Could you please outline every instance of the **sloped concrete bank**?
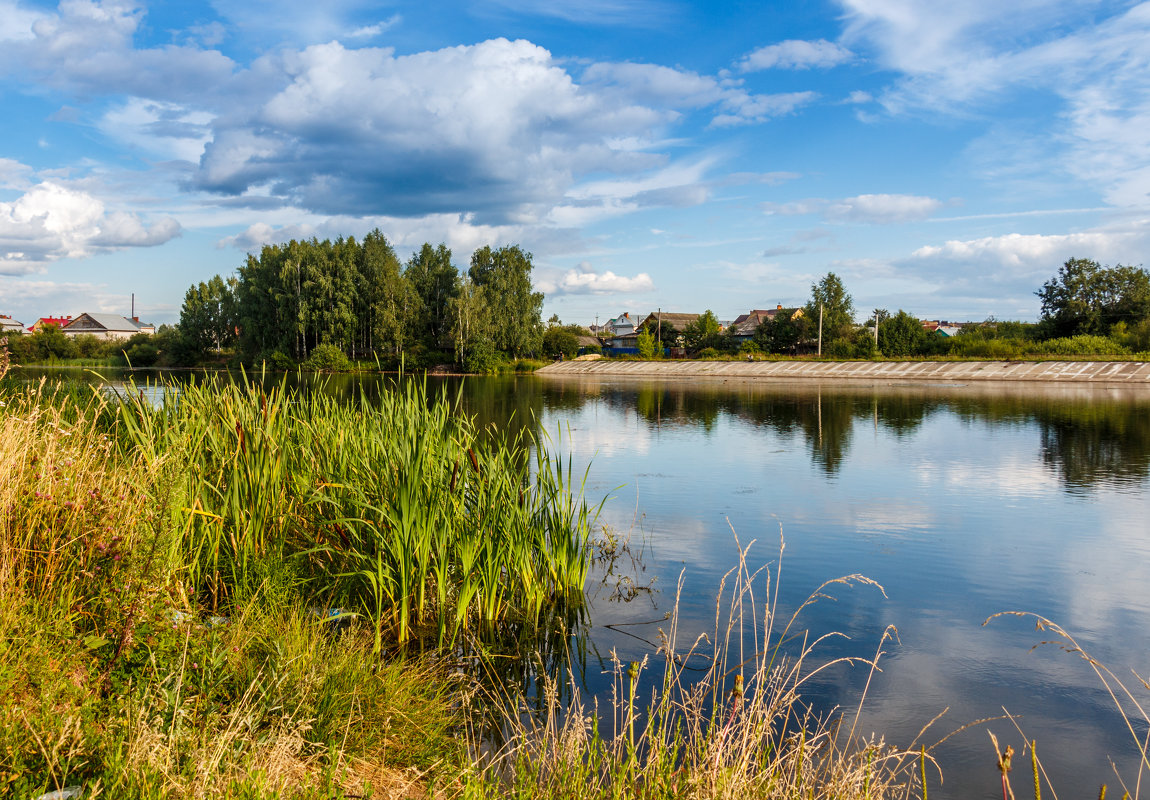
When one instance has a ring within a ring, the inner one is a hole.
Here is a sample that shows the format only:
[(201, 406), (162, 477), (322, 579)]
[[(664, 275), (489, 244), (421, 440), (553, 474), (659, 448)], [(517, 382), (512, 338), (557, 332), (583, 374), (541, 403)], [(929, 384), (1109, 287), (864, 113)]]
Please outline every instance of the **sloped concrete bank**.
[(976, 381), (1107, 384), (1150, 387), (1150, 362), (987, 361), (973, 362), (924, 361), (914, 362), (744, 361), (630, 361), (600, 359), (600, 360), (558, 362), (538, 370), (536, 374), (547, 376), (617, 376), (637, 378), (696, 378), (798, 380), (810, 379), (881, 382), (930, 381), (964, 383)]

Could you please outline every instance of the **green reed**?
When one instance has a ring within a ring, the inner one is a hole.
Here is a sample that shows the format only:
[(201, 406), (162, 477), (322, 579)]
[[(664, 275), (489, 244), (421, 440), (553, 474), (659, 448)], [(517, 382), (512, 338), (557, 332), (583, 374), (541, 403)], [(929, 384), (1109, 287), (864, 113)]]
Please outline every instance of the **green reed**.
[(386, 643), (433, 639), (438, 646), (451, 646), (467, 631), (488, 632), (507, 623), (537, 625), (548, 606), (580, 603), (588, 566), (588, 544), (597, 509), (588, 507), (567, 463), (548, 453), (543, 443), (524, 433), (509, 439), (494, 431), (480, 431), (459, 406), (459, 398), (430, 397), (425, 383), (408, 380), (376, 400), (347, 405), (318, 392), (292, 392), (280, 386), (265, 390), (252, 382), (182, 386), (159, 408), (131, 391), (118, 413), (125, 446), (142, 454), (148, 462), (175, 464), (180, 473), (171, 490), (171, 555), (185, 564), (188, 582), (215, 608), (272, 580), (289, 582), (319, 603), (364, 615), (373, 625), (377, 652)]

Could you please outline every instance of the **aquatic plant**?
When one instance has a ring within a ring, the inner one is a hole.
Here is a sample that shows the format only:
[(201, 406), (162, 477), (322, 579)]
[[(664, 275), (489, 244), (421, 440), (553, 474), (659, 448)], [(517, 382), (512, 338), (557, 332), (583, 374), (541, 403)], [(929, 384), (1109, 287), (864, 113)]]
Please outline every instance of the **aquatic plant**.
[(472, 626), (488, 630), (507, 623), (536, 625), (547, 605), (580, 603), (588, 566), (588, 544), (597, 509), (587, 504), (567, 465), (526, 432), (508, 440), (495, 431), (481, 432), (459, 408), (458, 397), (430, 397), (425, 382), (405, 381), (373, 402), (341, 403), (320, 392), (292, 392), (280, 385), (266, 390), (253, 381), (186, 385), (159, 407), (129, 392), (118, 413), (125, 448), (140, 453), (147, 464), (179, 464), (170, 502), (170, 557), (186, 565), (189, 584), (215, 609), (269, 581), (289, 585), (318, 602), (366, 615), (375, 630), (375, 648), (425, 637), (444, 647)]

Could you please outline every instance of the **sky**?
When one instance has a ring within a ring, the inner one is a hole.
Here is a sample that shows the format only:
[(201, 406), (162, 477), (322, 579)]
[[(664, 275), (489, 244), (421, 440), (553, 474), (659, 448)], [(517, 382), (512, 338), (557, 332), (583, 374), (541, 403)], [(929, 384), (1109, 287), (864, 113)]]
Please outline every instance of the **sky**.
[(1037, 291), (1069, 257), (1143, 266), (1150, 232), (1150, 3), (1064, 0), (805, 0), (707, 3), (670, 0), (485, 0), (425, 3), (294, 0), (188, 0), (165, 2), (0, 0), (0, 312), (29, 324), (40, 316), (131, 311), (156, 324), (176, 322), (188, 286), (235, 270), (267, 243), (383, 232), (404, 261), (424, 242), (446, 243), (462, 271), (478, 246), (517, 244), (534, 254), (534, 284), (545, 293), (544, 316), (588, 325), (627, 312), (712, 310), (726, 321), (751, 309), (802, 305), (821, 276), (835, 271), (852, 295), (860, 322), (875, 308), (902, 309), (931, 320), (1037, 319)]

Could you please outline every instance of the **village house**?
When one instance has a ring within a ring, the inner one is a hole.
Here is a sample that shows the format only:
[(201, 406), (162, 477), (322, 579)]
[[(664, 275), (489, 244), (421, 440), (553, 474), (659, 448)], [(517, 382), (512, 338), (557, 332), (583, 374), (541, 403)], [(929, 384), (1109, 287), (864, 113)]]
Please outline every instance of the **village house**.
[(624, 313), (608, 321), (602, 328), (602, 332), (611, 336), (620, 336), (635, 333), (637, 329), (636, 317), (625, 311)]
[(0, 315), (0, 335), (12, 332), (23, 334), (24, 330), (23, 324), (15, 320), (10, 315)]
[(103, 340), (125, 340), (139, 333), (154, 333), (154, 325), (143, 326), (139, 323), (138, 318), (132, 319), (113, 314), (83, 313), (64, 326), (63, 331), (68, 336), (91, 335)]
[(792, 320), (803, 316), (803, 309), (784, 309), (782, 305), (778, 304), (775, 309), (756, 309), (746, 314), (741, 314), (731, 323), (730, 334), (735, 340), (741, 343), (752, 339), (759, 326), (765, 322), (773, 321), (779, 313), (787, 313)]
[[(637, 330), (648, 325), (652, 331), (669, 330), (674, 330), (677, 335), (682, 333), (687, 326), (693, 323), (702, 315), (698, 313), (688, 313), (666, 312), (652, 312), (639, 323)], [(673, 344), (668, 342), (664, 343)]]
[(61, 329), (67, 325), (73, 318), (70, 316), (48, 317), (43, 317), (39, 319), (27, 328), (27, 333), (35, 333), (40, 331), (49, 326), (54, 326)]

